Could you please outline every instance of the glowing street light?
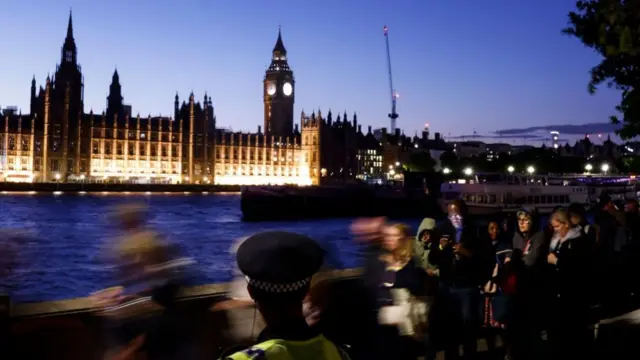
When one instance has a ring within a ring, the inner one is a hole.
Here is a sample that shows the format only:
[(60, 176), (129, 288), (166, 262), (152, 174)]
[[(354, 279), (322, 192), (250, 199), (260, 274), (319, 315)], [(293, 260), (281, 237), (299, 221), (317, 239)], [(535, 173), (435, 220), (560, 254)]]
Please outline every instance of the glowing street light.
[(396, 175), (395, 174), (395, 172), (393, 169), (389, 171), (389, 174), (392, 176)]
[(451, 169), (450, 169), (447, 167), (446, 166), (443, 170), (444, 175), (445, 174), (449, 174), (451, 173)]
[(55, 176), (55, 178), (57, 181), (60, 180), (61, 176), (59, 173), (56, 173)]
[(395, 162), (395, 166), (397, 167), (401, 165), (400, 162)]
[(601, 171), (606, 174), (610, 169), (610, 168), (609, 164), (605, 163), (603, 163), (601, 167)]
[(535, 168), (532, 166), (528, 166), (527, 169), (527, 171), (530, 175), (534, 173), (535, 172)]
[(588, 164), (585, 165), (585, 169), (587, 172), (591, 172), (593, 169), (593, 165), (588, 163)]
[(507, 170), (510, 174), (514, 172), (515, 170), (514, 166), (510, 166), (512, 165), (508, 166)]
[(466, 176), (471, 176), (473, 173), (473, 169), (470, 167), (466, 167), (463, 171)]

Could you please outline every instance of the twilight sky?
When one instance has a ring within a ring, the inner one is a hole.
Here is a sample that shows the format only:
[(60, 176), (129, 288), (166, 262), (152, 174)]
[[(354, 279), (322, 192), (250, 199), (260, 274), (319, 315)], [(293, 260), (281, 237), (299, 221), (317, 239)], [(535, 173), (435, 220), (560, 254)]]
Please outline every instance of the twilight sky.
[(560, 34), (575, 0), (516, 1), (512, 0), (324, 0), (232, 1), (210, 0), (112, 0), (108, 1), (4, 0), (0, 34), (3, 49), (0, 58), (0, 107), (15, 105), (28, 112), (30, 79), (35, 75), (39, 86), (59, 61), (69, 13), (72, 5), (76, 44), (85, 79), (85, 110), (103, 111), (112, 74), (117, 65), (126, 103), (133, 105), (133, 112), (171, 115), (176, 90), (184, 100), (192, 90), (199, 101), (206, 91), (212, 96), (219, 126), (254, 132), (263, 121), (262, 82), (280, 26), (296, 80), (295, 114), (320, 108), (325, 111), (356, 113), (363, 125), (387, 126), (390, 106), (383, 26), (389, 25), (395, 88), (398, 92), (398, 126), (411, 134), (428, 122), (433, 130), (450, 136), (487, 133), (509, 128), (607, 122), (620, 95), (604, 88), (591, 97), (586, 90), (589, 69), (599, 61), (597, 55), (576, 40)]

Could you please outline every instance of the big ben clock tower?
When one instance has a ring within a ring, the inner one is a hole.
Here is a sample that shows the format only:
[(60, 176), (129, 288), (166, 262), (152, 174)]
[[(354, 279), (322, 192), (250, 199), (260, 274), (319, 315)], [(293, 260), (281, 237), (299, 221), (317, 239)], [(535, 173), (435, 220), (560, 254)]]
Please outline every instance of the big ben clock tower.
[(272, 60), (270, 66), (266, 71), (263, 83), (264, 109), (264, 125), (265, 133), (269, 135), (286, 137), (293, 135), (293, 112), (295, 92), (295, 82), (293, 73), (287, 62), (287, 54), (282, 39), (281, 33), (279, 29), (277, 41), (272, 53)]

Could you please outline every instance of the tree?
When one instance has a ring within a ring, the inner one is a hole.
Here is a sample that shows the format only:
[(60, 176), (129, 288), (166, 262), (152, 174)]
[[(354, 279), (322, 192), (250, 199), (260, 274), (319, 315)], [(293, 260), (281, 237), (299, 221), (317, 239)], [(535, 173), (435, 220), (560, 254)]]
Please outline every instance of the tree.
[(599, 85), (606, 83), (608, 87), (622, 91), (620, 104), (615, 109), (623, 115), (621, 119), (614, 115), (609, 118), (615, 124), (622, 123), (622, 128), (616, 132), (622, 139), (628, 139), (640, 135), (640, 95), (638, 88), (640, 81), (640, 1), (630, 0), (590, 0), (588, 1), (577, 1), (575, 11), (569, 13), (569, 20), (570, 26), (563, 32), (579, 39), (583, 44), (599, 53), (604, 58), (599, 64), (591, 69), (591, 79), (588, 86), (589, 92), (593, 94)]
[(454, 151), (448, 150), (447, 150), (440, 155), (440, 161), (441, 167), (455, 168), (458, 164), (458, 160), (459, 160), (457, 156)]
[(429, 172), (433, 171), (436, 162), (431, 156), (429, 152), (425, 151), (422, 151), (411, 154), (408, 160), (408, 163), (405, 164), (407, 170), (414, 172)]

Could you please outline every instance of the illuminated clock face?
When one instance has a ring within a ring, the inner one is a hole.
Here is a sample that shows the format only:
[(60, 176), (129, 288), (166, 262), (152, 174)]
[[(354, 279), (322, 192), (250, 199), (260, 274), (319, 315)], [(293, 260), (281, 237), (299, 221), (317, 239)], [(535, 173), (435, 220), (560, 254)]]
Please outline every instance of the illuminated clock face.
[(291, 83), (287, 82), (283, 85), (283, 92), (285, 96), (290, 96), (292, 93), (293, 89)]
[(276, 91), (276, 85), (272, 82), (271, 82), (267, 84), (267, 94), (270, 95), (274, 95)]

